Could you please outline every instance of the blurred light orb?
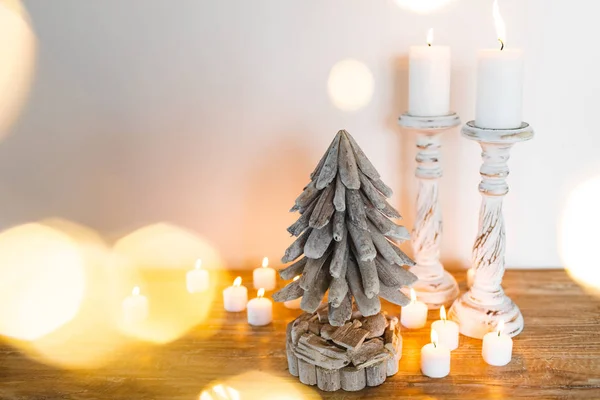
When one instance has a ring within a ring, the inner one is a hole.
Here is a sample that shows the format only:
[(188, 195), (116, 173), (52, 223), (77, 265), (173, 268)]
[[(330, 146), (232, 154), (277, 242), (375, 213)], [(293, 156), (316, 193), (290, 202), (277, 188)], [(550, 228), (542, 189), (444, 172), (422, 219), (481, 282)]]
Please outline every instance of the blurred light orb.
[(455, 0), (394, 0), (400, 8), (415, 12), (421, 14), (425, 14), (433, 12), (441, 9), (445, 6)]
[[(178, 339), (192, 328), (204, 322), (211, 312), (225, 312), (213, 307), (214, 300), (220, 293), (219, 289), (223, 271), (223, 262), (218, 252), (212, 245), (192, 231), (166, 223), (157, 223), (137, 230), (127, 235), (116, 242), (111, 253), (109, 265), (113, 291), (113, 298), (110, 303), (113, 314), (119, 318), (118, 325), (120, 330), (127, 335), (142, 340), (162, 344)], [(135, 286), (140, 286), (150, 305), (148, 318), (136, 324), (126, 324), (122, 310), (122, 302)], [(196, 260), (202, 258), (202, 267), (210, 272), (210, 284), (207, 290), (201, 293), (189, 293), (186, 288), (186, 275), (188, 271), (195, 268)], [(195, 330), (196, 338), (209, 335), (206, 330)]]
[(598, 237), (597, 228), (600, 224), (600, 176), (586, 182), (575, 188), (571, 193), (568, 199), (562, 216), (561, 227), (559, 233), (559, 241), (563, 262), (567, 271), (573, 279), (589, 289), (600, 290), (600, 263), (597, 256)]
[(368, 67), (363, 63), (354, 59), (346, 59), (336, 63), (331, 69), (328, 80), (328, 93), (333, 104), (339, 109), (343, 111), (356, 111), (368, 105), (372, 98), (374, 91), (374, 79), (372, 74)]
[(212, 384), (198, 396), (198, 400), (304, 400), (321, 400), (322, 398), (316, 391), (294, 379), (277, 377), (273, 375), (258, 371), (250, 371), (239, 375), (229, 378), (223, 382), (216, 384)]
[(12, 228), (0, 233), (0, 305), (0, 334), (18, 339), (32, 341), (51, 333), (73, 319), (78, 312), (85, 290), (85, 274), (81, 255), (76, 244), (66, 235), (49, 227), (39, 224), (26, 224)]
[(0, 0), (0, 131), (0, 135), (4, 134), (17, 117), (25, 101), (30, 88), (34, 70), (36, 43), (35, 36), (29, 22), (29, 18), (24, 8), (19, 0)]

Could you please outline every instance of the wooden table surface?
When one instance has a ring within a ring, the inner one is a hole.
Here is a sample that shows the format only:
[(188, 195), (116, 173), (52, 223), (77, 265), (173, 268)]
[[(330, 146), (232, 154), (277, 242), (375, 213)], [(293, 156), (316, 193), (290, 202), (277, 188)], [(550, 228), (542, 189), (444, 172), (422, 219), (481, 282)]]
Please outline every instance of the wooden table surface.
[[(505, 290), (520, 306), (525, 319), (525, 330), (514, 340), (513, 362), (504, 367), (490, 367), (481, 360), (481, 341), (461, 336), (459, 348), (452, 353), (451, 375), (442, 379), (428, 379), (419, 372), (419, 356), (421, 347), (428, 342), (429, 326), (419, 330), (403, 330), (403, 354), (398, 375), (390, 378), (381, 386), (354, 393), (343, 392), (327, 393), (305, 387), (288, 374), (285, 352), (285, 326), (299, 313), (275, 304), (275, 323), (264, 328), (252, 328), (246, 324), (245, 313), (228, 314), (217, 311), (223, 309), (221, 296), (215, 296), (213, 310), (202, 324), (195, 327), (176, 340), (162, 345), (137, 342), (115, 349), (111, 363), (95, 368), (80, 369), (56, 367), (29, 357), (17, 346), (0, 343), (0, 399), (156, 399), (187, 400), (198, 399), (202, 390), (222, 382), (238, 390), (242, 399), (384, 399), (395, 398), (460, 399), (559, 398), (579, 398), (600, 399), (600, 299), (585, 292), (561, 270), (510, 270), (505, 277)], [(389, 313), (398, 314), (399, 308), (386, 303), (384, 307)], [(456, 273), (464, 292), (464, 273)], [(250, 272), (240, 272), (247, 282), (251, 281)], [(437, 319), (437, 312), (430, 312), (430, 321)]]

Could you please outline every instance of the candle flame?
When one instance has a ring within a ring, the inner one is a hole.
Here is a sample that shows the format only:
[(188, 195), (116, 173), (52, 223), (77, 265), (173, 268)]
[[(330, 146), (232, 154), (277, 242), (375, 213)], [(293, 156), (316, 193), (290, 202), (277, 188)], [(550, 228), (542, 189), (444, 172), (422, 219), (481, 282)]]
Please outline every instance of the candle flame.
[(433, 347), (437, 347), (438, 343), (438, 335), (435, 329), (431, 329), (431, 343), (435, 346)]
[(448, 320), (447, 319), (446, 311), (444, 306), (442, 305), (440, 309), (440, 319), (444, 321)]
[(417, 300), (417, 298), (415, 290), (412, 288), (411, 287), (410, 292), (411, 303), (415, 303)]
[(427, 35), (427, 42), (428, 46), (432, 46), (432, 44), (434, 36), (434, 32), (433, 28), (430, 28)]
[(257, 297), (259, 298), (263, 298), (264, 296), (265, 290), (264, 288), (260, 288), (257, 293)]
[(504, 320), (500, 320), (498, 324), (497, 323), (497, 328), (498, 336), (500, 336), (504, 327)]
[(262, 267), (264, 268), (268, 267), (269, 263), (269, 261), (268, 257), (264, 257), (262, 261)]
[(140, 294), (140, 290), (139, 286), (135, 286), (132, 291), (132, 295), (136, 296)]
[(238, 276), (234, 281), (233, 286), (237, 287), (241, 286), (242, 280), (242, 278)]
[(297, 277), (296, 275), (293, 279), (293, 281), (297, 281), (300, 277), (299, 274)]
[(195, 265), (195, 269), (201, 269), (202, 267), (202, 261), (201, 259), (197, 259)]
[(501, 50), (503, 50), (506, 40), (506, 28), (505, 23), (500, 13), (499, 5), (498, 4), (498, 0), (495, 0), (493, 6), (493, 15), (498, 39), (501, 44)]

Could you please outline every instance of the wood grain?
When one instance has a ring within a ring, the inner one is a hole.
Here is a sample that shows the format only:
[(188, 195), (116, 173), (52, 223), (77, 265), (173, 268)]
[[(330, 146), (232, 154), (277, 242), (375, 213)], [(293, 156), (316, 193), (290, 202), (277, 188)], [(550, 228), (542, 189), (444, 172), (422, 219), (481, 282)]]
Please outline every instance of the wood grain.
[[(402, 329), (403, 347), (399, 371), (381, 386), (352, 393), (341, 391), (333, 393), (316, 391), (303, 397), (307, 399), (353, 399), (368, 398), (374, 400), (410, 398), (435, 399), (509, 399), (513, 398), (558, 399), (583, 398), (600, 400), (600, 298), (587, 294), (561, 270), (508, 270), (504, 280), (506, 291), (519, 305), (525, 318), (525, 329), (514, 341), (513, 361), (505, 367), (486, 366), (480, 355), (481, 341), (461, 336), (459, 348), (452, 353), (451, 375), (442, 379), (432, 379), (422, 376), (419, 370), (420, 348), (428, 342), (429, 327), (417, 330)], [(205, 322), (174, 342), (162, 345), (132, 342), (123, 348), (115, 348), (114, 361), (101, 368), (86, 370), (59, 369), (30, 359), (21, 351), (6, 344), (0, 344), (0, 399), (78, 399), (82, 400), (101, 399), (123, 400), (146, 399), (195, 400), (204, 388), (212, 382), (225, 380), (248, 371), (257, 370), (298, 386), (298, 378), (292, 377), (287, 370), (285, 334), (287, 324), (301, 312), (287, 309), (282, 304), (274, 303), (275, 319), (272, 325), (258, 328), (247, 325), (245, 313), (222, 313), (222, 300), (218, 295), (213, 312)], [(398, 316), (399, 307), (382, 301), (383, 310)], [(250, 272), (231, 272), (232, 277), (240, 275), (250, 283)], [(465, 275), (461, 272), (456, 275), (464, 292)], [(430, 322), (437, 319), (437, 312), (430, 312)], [(261, 382), (267, 389), (270, 382)]]

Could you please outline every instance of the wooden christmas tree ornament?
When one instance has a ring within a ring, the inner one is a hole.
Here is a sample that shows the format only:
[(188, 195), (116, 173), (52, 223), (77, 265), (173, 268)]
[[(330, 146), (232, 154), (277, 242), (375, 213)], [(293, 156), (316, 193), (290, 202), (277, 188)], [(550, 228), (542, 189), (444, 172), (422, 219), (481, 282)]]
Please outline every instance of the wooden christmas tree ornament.
[[(378, 172), (349, 133), (341, 129), (311, 175), (311, 181), (297, 199), (291, 211), (298, 211), (301, 217), (287, 229), (296, 239), (285, 252), (282, 262), (292, 264), (279, 271), (282, 278), (288, 280), (297, 275), (302, 276), (273, 295), (274, 301), (283, 302), (302, 297), (301, 308), (307, 312), (289, 325), (287, 339), (287, 350), (290, 373), (299, 376), (301, 382), (329, 391), (341, 389), (353, 391), (383, 383), (386, 377), (396, 373), (401, 352), (401, 337), (397, 320), (383, 317), (379, 297), (401, 306), (407, 305), (411, 300), (398, 290), (415, 282), (418, 278), (402, 266), (414, 266), (414, 263), (397, 245), (411, 238), (408, 231), (390, 219), (402, 217), (386, 200), (393, 192), (382, 182)], [(327, 303), (321, 304), (327, 292)]]

